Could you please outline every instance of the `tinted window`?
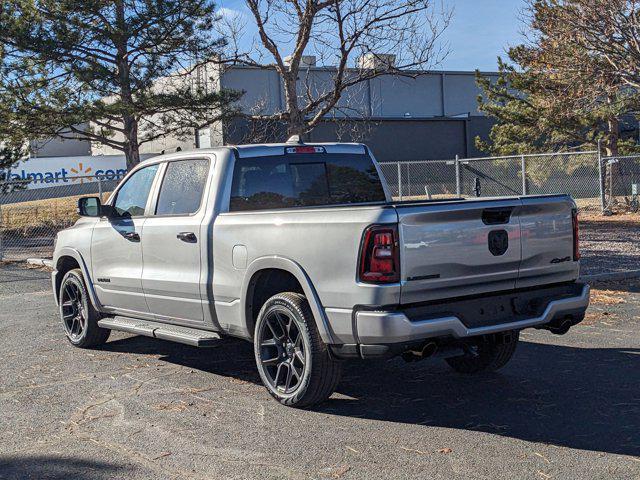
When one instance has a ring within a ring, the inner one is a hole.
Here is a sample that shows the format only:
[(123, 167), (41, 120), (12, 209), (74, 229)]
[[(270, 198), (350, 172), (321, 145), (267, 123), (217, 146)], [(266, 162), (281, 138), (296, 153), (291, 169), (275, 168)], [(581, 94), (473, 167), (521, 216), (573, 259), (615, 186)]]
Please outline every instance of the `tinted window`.
[(156, 211), (156, 215), (170, 215), (191, 214), (196, 212), (199, 208), (207, 178), (209, 169), (209, 161), (202, 159), (196, 160), (187, 160), (170, 162), (167, 167), (160, 190)]
[(122, 186), (118, 191), (115, 201), (113, 205), (115, 209), (120, 216), (139, 216), (144, 215), (147, 201), (152, 184), (159, 166), (160, 165), (156, 164), (141, 169), (134, 173)]
[(385, 197), (381, 181), (370, 157), (366, 155), (316, 153), (318, 154), (290, 154), (279, 156), (237, 159), (232, 186), (230, 211), (264, 209), (374, 202), (384, 202)]

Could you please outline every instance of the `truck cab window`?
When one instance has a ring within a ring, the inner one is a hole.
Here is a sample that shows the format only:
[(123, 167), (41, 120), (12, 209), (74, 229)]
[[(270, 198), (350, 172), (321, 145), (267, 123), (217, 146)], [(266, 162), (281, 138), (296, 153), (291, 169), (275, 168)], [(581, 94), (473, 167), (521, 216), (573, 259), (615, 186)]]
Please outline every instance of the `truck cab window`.
[(147, 201), (155, 176), (159, 167), (159, 163), (141, 169), (134, 173), (122, 186), (117, 193), (113, 205), (117, 213), (122, 217), (132, 217), (144, 215)]
[(200, 206), (209, 170), (209, 161), (204, 159), (172, 161), (168, 165), (161, 185), (155, 215), (186, 215), (195, 213)]

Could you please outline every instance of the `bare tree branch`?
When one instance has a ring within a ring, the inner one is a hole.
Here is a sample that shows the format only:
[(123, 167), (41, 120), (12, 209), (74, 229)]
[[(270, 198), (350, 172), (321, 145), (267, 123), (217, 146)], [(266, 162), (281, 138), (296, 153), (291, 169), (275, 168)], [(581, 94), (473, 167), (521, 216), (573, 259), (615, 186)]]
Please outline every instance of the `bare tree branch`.
[[(257, 31), (257, 40), (261, 47), (257, 53), (239, 50), (240, 38), (246, 31), (237, 21), (229, 23), (226, 35), (234, 47), (226, 52), (228, 57), (240, 64), (264, 68), (264, 62), (260, 62), (262, 52), (268, 53), (275, 68), (282, 83), (285, 104), (283, 110), (259, 114), (255, 119), (264, 121), (268, 118), (286, 121), (289, 134), (303, 134), (308, 132), (338, 107), (354, 112), (360, 117), (367, 113), (344, 105), (350, 89), (366, 81), (386, 75), (415, 77), (438, 64), (446, 55), (446, 47), (441, 46), (440, 35), (450, 22), (452, 12), (436, 5), (434, 0), (247, 0), (246, 5)], [(303, 60), (304, 55), (313, 55), (321, 59), (325, 68), (310, 68)], [(369, 66), (359, 59), (369, 57)], [(285, 48), (291, 53), (286, 59), (283, 52)]]

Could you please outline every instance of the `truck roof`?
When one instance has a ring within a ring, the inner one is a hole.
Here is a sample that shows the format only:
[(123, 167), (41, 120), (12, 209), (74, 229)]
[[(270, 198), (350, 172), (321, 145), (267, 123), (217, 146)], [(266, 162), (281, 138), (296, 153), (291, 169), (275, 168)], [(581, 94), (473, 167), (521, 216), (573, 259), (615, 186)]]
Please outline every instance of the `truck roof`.
[(231, 145), (209, 148), (196, 149), (155, 156), (144, 160), (140, 162), (142, 164), (151, 163), (160, 159), (173, 159), (187, 156), (191, 156), (195, 153), (218, 153), (216, 152), (235, 150), (240, 158), (283, 155), (284, 149), (289, 147), (320, 146), (324, 148), (327, 153), (357, 154), (362, 154), (366, 153), (366, 149), (365, 145), (357, 143), (318, 142), (310, 143), (291, 143), (271, 143), (259, 144)]

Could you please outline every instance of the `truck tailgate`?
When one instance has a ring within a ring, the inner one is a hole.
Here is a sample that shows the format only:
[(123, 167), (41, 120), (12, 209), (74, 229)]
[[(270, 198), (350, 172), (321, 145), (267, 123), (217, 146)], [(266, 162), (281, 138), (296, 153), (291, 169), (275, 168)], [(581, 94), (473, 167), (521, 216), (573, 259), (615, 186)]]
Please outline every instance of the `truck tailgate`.
[(426, 204), (396, 204), (400, 231), (402, 284), (401, 303), (406, 304), (493, 292), (575, 279), (577, 275), (577, 262), (573, 261), (572, 213), (573, 203), (567, 196), (484, 199)]

